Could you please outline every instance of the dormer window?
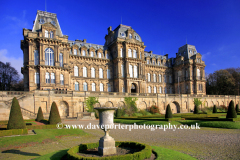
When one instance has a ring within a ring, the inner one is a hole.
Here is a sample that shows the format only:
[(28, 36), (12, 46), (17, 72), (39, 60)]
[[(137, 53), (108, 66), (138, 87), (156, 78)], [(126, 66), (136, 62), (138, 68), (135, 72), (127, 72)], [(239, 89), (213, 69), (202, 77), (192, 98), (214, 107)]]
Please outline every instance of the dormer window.
[(192, 53), (192, 50), (189, 50), (190, 53)]
[(55, 21), (51, 21), (51, 25), (52, 23), (55, 27), (56, 24)]
[(123, 38), (125, 35), (123, 32), (119, 34), (122, 36)]
[(48, 38), (48, 32), (49, 31), (45, 30), (45, 38)]
[(194, 55), (195, 54), (198, 52), (194, 51)]
[(139, 36), (135, 36), (136, 40), (139, 40)]
[(44, 22), (44, 19), (40, 19), (39, 22), (40, 24), (44, 24), (45, 20)]
[(149, 64), (149, 58), (147, 61), (147, 64)]
[(77, 55), (77, 51), (78, 50), (74, 49), (74, 55)]
[(129, 35), (129, 39), (132, 39), (132, 35), (130, 33)]
[(53, 31), (50, 31), (50, 38), (53, 38)]

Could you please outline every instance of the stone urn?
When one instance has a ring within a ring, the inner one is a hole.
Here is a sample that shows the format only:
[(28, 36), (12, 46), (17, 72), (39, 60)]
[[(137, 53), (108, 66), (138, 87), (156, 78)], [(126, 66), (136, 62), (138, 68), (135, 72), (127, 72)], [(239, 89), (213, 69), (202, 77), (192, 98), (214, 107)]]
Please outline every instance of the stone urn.
[(105, 133), (105, 134), (101, 139), (100, 137), (98, 151), (100, 155), (109, 155), (116, 154), (115, 140), (110, 135), (109, 137), (109, 132), (114, 126), (114, 111), (118, 108), (116, 107), (97, 107), (93, 109), (95, 109), (98, 110), (99, 114), (99, 126)]

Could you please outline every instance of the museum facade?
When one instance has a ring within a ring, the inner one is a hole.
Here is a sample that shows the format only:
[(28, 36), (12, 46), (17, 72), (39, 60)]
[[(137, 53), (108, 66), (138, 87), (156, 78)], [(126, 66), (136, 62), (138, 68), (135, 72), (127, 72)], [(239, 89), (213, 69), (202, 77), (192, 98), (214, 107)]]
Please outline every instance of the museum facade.
[(21, 42), (21, 46), (24, 56), (24, 62), (21, 71), (24, 77), (24, 91), (41, 90), (81, 91), (96, 92), (112, 92), (135, 93), (181, 94), (199, 94), (206, 95), (205, 64), (200, 53), (197, 52), (195, 46), (186, 44), (179, 48), (175, 58), (169, 58), (168, 54), (164, 55), (159, 55), (155, 54), (151, 51), (145, 51), (145, 46), (139, 34), (134, 31), (131, 27), (121, 24), (113, 30), (111, 26), (107, 29), (108, 33), (105, 37), (105, 45), (100, 45), (87, 43), (86, 39), (73, 41), (68, 39), (68, 36), (63, 35), (57, 18), (56, 14), (43, 11), (37, 11), (37, 15), (32, 30), (23, 28), (23, 34), (24, 38)]

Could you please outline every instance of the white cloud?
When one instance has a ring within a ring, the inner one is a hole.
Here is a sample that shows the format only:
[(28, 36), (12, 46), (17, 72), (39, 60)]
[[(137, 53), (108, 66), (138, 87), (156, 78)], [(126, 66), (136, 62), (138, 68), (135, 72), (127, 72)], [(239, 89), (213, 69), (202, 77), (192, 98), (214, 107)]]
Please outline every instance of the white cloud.
[(18, 72), (20, 76), (20, 78), (23, 78), (23, 75), (21, 73), (21, 68), (23, 65), (23, 58), (21, 57), (11, 57), (11, 53), (10, 52), (9, 54), (7, 49), (0, 49), (0, 58), (1, 56), (0, 61), (1, 61), (5, 63), (8, 62), (10, 62), (11, 66), (15, 68)]
[(202, 59), (205, 59), (209, 54), (210, 56), (211, 52), (207, 52), (207, 53), (202, 55)]

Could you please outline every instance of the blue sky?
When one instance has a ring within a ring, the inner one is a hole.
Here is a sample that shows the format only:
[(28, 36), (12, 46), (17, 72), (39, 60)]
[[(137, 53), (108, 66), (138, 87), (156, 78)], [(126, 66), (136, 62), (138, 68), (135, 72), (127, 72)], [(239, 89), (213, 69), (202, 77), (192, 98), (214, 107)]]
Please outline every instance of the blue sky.
[[(232, 67), (239, 67), (240, 55), (239, 57), (240, 45), (240, 0), (169, 0), (167, 1), (153, 0), (144, 1), (140, 0), (114, 0), (76, 1), (70, 0), (66, 1), (47, 0), (47, 12), (56, 13), (62, 30), (63, 34), (69, 36), (69, 40), (81, 39), (87, 39), (88, 43), (104, 44), (104, 38), (107, 33), (107, 27), (112, 26), (114, 30), (121, 22), (122, 16), (122, 24), (131, 26), (141, 37), (146, 47), (146, 51), (153, 51), (153, 53), (163, 55), (168, 53), (170, 57), (175, 57), (179, 47), (186, 45), (186, 38), (188, 44), (195, 45), (198, 52), (203, 55), (203, 59), (206, 64), (206, 73), (211, 73), (217, 70)], [(20, 72), (23, 54), (20, 48), (20, 42), (23, 38), (22, 33), (23, 28), (31, 29), (36, 16), (37, 10), (45, 10), (45, 0), (40, 1), (14, 0), (9, 1), (1, 0), (0, 5), (0, 61), (9, 62)]]

